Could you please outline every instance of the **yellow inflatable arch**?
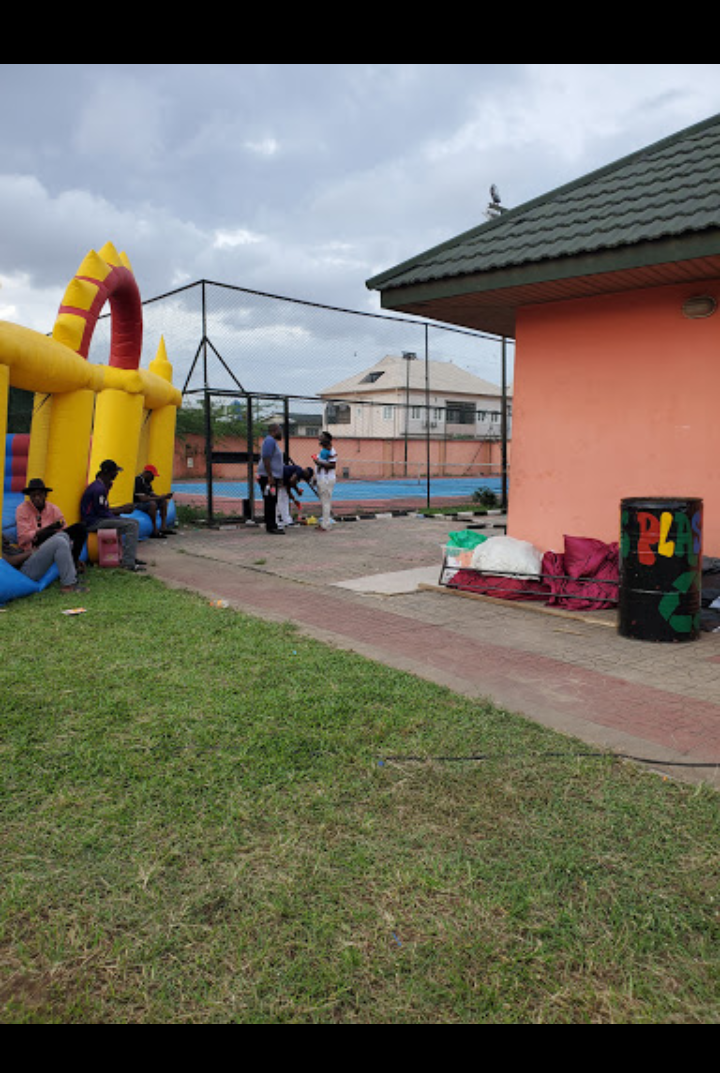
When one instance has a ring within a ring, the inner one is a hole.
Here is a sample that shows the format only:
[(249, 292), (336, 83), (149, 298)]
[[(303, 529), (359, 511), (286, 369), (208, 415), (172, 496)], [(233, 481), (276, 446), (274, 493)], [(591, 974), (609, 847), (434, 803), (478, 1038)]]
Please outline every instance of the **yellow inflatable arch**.
[[(90, 250), (66, 291), (50, 337), (0, 320), (0, 473), (4, 473), (9, 386), (35, 393), (26, 478), (41, 477), (53, 490), (53, 499), (69, 523), (78, 520), (81, 494), (105, 458), (113, 458), (123, 469), (112, 488), (112, 501), (118, 505), (133, 500), (134, 479), (146, 462), (153, 462), (160, 474), (154, 485), (159, 492), (171, 491), (176, 416), (182, 394), (172, 385), (172, 366), (168, 360), (163, 339), (147, 371), (139, 369), (142, 347), (142, 303), (129, 259), (108, 243), (98, 253)], [(88, 362), (91, 339), (101, 311), (108, 301), (111, 309), (111, 340), (108, 366)], [(2, 513), (3, 485), (0, 481), (0, 517)]]

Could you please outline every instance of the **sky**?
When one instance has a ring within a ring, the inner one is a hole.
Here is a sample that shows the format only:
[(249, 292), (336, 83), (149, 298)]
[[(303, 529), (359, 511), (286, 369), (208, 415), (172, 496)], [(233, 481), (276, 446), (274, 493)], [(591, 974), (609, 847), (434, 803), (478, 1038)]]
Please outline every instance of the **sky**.
[(364, 285), (371, 276), (483, 222), (493, 183), (510, 209), (720, 111), (720, 64), (2, 64), (0, 70), (0, 319), (49, 333), (67, 285), (87, 252), (110, 241), (130, 258), (144, 301), (202, 279), (349, 310), (379, 311), (379, 296)]

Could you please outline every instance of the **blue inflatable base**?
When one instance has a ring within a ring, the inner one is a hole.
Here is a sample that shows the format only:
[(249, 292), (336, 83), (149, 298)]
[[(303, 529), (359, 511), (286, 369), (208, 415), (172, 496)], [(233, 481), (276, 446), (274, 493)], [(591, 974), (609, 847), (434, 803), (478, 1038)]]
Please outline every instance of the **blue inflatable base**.
[[(142, 510), (135, 510), (128, 515), (123, 515), (123, 517), (130, 517), (136, 519), (139, 523), (139, 537), (141, 540), (148, 539), (152, 531), (152, 522), (150, 516)], [(168, 527), (174, 527), (176, 523), (176, 508), (173, 500), (168, 501), (167, 521)]]
[[(0, 606), (13, 600), (42, 591), (59, 578), (58, 568), (54, 563), (39, 582), (35, 582), (28, 578), (17, 569), (0, 558)], [(152, 523), (150, 517), (142, 511), (135, 511), (123, 517), (134, 517), (139, 523), (139, 540), (148, 539), (152, 530)], [(3, 528), (4, 536), (13, 542), (16, 538), (16, 531), (13, 512), (13, 523)], [(175, 525), (176, 513), (174, 504), (171, 500), (168, 505), (168, 525)], [(84, 547), (81, 557), (81, 561), (87, 561), (87, 547)]]
[(55, 563), (38, 582), (33, 581), (25, 576), (22, 572), (3, 560), (0, 560), (0, 604), (6, 603), (19, 598), (31, 595), (44, 589), (59, 577), (58, 569)]

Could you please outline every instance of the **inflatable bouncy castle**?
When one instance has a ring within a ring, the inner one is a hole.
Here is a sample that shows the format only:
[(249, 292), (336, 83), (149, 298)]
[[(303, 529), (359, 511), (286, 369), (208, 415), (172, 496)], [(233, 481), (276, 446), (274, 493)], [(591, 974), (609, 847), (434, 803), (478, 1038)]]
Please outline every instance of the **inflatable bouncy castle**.
[[(80, 497), (104, 458), (112, 458), (123, 468), (112, 488), (111, 504), (132, 501), (135, 477), (149, 461), (160, 471), (154, 487), (160, 494), (171, 491), (176, 416), (182, 394), (172, 385), (172, 371), (163, 339), (147, 370), (139, 368), (142, 350), (142, 305), (134, 273), (126, 255), (118, 253), (110, 242), (98, 252), (89, 251), (65, 293), (50, 337), (0, 320), (0, 453), (2, 457), (0, 497), (3, 531), (12, 536), (15, 508), (30, 477), (42, 478), (53, 490), (52, 501), (60, 508), (68, 524), (78, 520)], [(12, 386), (32, 392), (34, 399), (30, 436), (7, 436), (8, 389)], [(92, 364), (88, 359), (94, 329), (106, 302), (111, 308), (111, 337), (108, 365)], [(47, 579), (35, 586), (8, 564), (0, 560), (0, 604), (17, 595), (18, 578), (37, 591)], [(136, 511), (142, 535), (148, 535), (148, 516)]]

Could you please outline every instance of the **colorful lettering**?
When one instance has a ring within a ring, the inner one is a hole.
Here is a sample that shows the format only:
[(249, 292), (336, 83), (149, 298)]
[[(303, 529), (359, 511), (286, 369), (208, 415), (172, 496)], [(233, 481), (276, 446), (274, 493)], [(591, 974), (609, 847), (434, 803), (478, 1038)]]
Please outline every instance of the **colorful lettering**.
[[(663, 511), (660, 516), (648, 511), (639, 511), (637, 515), (638, 533), (637, 553), (639, 564), (646, 566), (653, 566), (656, 560), (656, 554), (668, 558), (686, 559), (691, 566), (696, 565), (702, 546), (702, 511), (696, 511), (691, 519), (684, 511), (671, 512)], [(621, 541), (621, 552), (624, 556), (630, 553), (624, 530)], [(627, 523), (627, 517), (623, 515), (623, 528)]]
[(693, 550), (693, 537), (690, 520), (686, 514), (678, 512), (675, 516), (676, 530), (676, 556), (682, 558), (687, 558), (688, 562), (694, 564), (696, 560), (696, 556)]
[(660, 527), (658, 519), (653, 513), (639, 511), (637, 516), (640, 529), (640, 533), (638, 541), (638, 560), (643, 565), (653, 565), (655, 561), (655, 555), (651, 547), (657, 543), (660, 532)]
[(692, 528), (694, 536), (693, 549), (696, 555), (700, 553), (702, 546), (702, 511), (698, 511), (693, 515), (692, 522)]
[(659, 554), (669, 558), (673, 556), (675, 549), (675, 542), (667, 540), (673, 521), (673, 515), (669, 512), (662, 512), (660, 519), (660, 533), (657, 550)]

